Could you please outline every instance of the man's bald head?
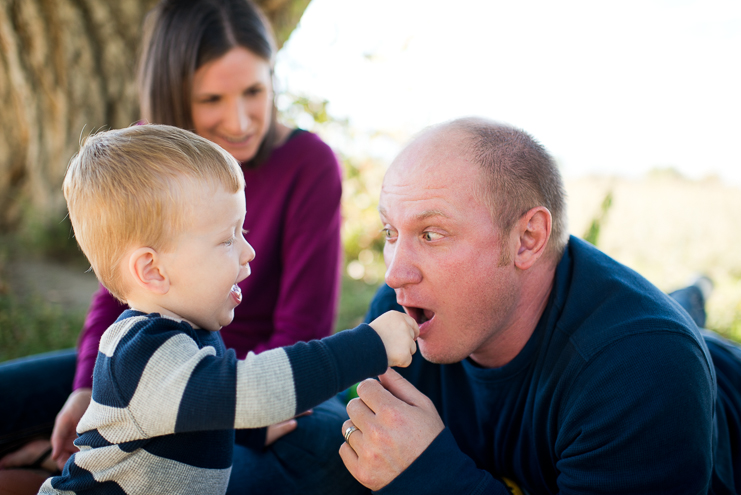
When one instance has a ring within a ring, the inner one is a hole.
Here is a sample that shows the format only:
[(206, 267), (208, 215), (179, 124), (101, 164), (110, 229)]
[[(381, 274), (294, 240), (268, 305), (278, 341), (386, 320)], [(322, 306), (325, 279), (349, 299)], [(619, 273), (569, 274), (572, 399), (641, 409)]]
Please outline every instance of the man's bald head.
[(400, 157), (419, 148), (446, 143), (448, 153), (464, 154), (467, 161), (479, 166), (482, 173), (480, 187), (473, 193), (491, 210), (493, 222), (500, 228), (503, 240), (520, 217), (535, 206), (544, 206), (550, 211), (552, 218), (552, 228), (548, 248), (549, 255), (555, 260), (559, 260), (568, 239), (564, 188), (560, 173), (553, 159), (541, 144), (524, 131), (505, 124), (478, 118), (462, 118), (428, 128), (415, 138), (401, 153)]

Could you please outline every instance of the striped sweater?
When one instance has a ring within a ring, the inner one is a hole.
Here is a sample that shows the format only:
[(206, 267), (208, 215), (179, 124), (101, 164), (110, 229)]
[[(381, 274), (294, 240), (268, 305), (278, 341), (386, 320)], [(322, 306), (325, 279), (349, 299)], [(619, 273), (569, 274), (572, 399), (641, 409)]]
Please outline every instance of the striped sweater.
[[(116, 493), (127, 494), (225, 493), (230, 475), (235, 429), (264, 427), (290, 418), (324, 401), (357, 381), (383, 373), (388, 365), (382, 340), (370, 326), (364, 325), (323, 339), (272, 350), (256, 355), (250, 352), (244, 360), (237, 360), (233, 350), (226, 350), (219, 333), (192, 328), (189, 324), (160, 316), (128, 310), (103, 334), (94, 370), (92, 402), (78, 425), (77, 453), (70, 457), (61, 475), (47, 479), (39, 493), (46, 494)], [(252, 430), (260, 438), (264, 438), (264, 430)]]

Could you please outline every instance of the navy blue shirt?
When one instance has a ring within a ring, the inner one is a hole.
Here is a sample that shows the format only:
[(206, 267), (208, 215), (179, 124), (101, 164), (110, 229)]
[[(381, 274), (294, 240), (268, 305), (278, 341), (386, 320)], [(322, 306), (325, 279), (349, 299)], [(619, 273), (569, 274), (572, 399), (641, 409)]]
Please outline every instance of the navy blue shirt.
[[(397, 370), (433, 401), (447, 427), (409, 468), (378, 493), (510, 494), (501, 480), (510, 480), (530, 494), (551, 493), (578, 494), (609, 493), (734, 493), (727, 424), (718, 422), (716, 376), (708, 348), (692, 319), (672, 300), (634, 271), (620, 264), (583, 241), (572, 237), (558, 266), (548, 304), (534, 332), (522, 351), (507, 365), (489, 370), (479, 367), (469, 359), (450, 365), (430, 364), (417, 353), (410, 368)], [(369, 320), (389, 309), (399, 309), (393, 290), (384, 285), (375, 297), (368, 315)]]

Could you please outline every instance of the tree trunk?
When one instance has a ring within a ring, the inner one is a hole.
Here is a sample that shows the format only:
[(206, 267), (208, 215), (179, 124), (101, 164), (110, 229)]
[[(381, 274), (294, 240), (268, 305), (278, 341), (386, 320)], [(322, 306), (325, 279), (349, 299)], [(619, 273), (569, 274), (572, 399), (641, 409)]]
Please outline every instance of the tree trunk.
[[(79, 147), (80, 138), (99, 129), (125, 127), (138, 120), (139, 115), (135, 76), (143, 18), (157, 0), (0, 0), (0, 173), (0, 233), (12, 230), (31, 216), (48, 224), (58, 223), (64, 218), (66, 209), (61, 191), (61, 184), (69, 160)], [(271, 21), (280, 47), (294, 29), (310, 0), (257, 0)]]

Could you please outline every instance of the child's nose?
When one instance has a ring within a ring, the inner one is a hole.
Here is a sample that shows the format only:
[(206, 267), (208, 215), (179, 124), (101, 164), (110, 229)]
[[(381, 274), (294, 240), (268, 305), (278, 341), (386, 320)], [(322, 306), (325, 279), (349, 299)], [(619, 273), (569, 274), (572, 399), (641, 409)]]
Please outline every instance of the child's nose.
[(255, 257), (255, 252), (252, 246), (245, 240), (245, 247), (242, 252), (242, 255), (240, 261), (242, 265), (245, 265), (252, 261)]

